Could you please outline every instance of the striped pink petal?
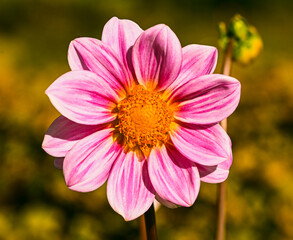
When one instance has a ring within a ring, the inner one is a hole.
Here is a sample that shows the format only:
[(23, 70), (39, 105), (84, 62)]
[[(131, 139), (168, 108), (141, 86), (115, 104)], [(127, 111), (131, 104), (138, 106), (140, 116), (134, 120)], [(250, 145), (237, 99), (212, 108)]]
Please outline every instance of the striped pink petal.
[(171, 203), (171, 202), (161, 198), (157, 193), (155, 198), (158, 202), (160, 205), (160, 203), (169, 208), (174, 208), (172, 209), (179, 207), (179, 206), (173, 203)]
[(153, 149), (149, 157), (148, 167), (149, 171), (150, 178), (156, 192), (162, 200), (168, 201), (174, 204), (182, 206), (191, 206), (194, 202), (198, 194), (200, 185), (200, 179), (199, 174), (197, 168), (194, 164), (181, 154), (173, 147), (169, 146), (166, 148), (164, 144), (162, 147)]
[(170, 136), (172, 141), (175, 146), (182, 154), (193, 162), (208, 166), (213, 166), (225, 161), (228, 159), (231, 153), (231, 148), (229, 136), (227, 134), (220, 125), (214, 125), (209, 127), (196, 125), (187, 126), (183, 126), (173, 122), (173, 130), (170, 131)]
[(173, 114), (175, 118), (183, 122), (195, 124), (203, 124), (205, 125), (217, 123), (231, 115), (238, 105), (240, 98), (240, 82), (234, 78), (223, 75), (214, 74), (212, 75), (206, 75), (190, 80), (173, 92), (170, 97), (171, 101), (178, 103), (178, 109), (180, 109)]
[(229, 158), (225, 161), (215, 166), (206, 166), (197, 164), (198, 169), (200, 174), (201, 180), (201, 181), (209, 183), (218, 183), (222, 182), (226, 180), (229, 174), (229, 170), (232, 164), (232, 151), (231, 154)]
[(112, 48), (118, 55), (120, 59), (126, 67), (131, 80), (134, 76), (131, 60), (131, 52), (130, 48), (131, 48), (138, 37), (143, 31), (135, 22), (126, 19), (121, 20), (116, 17), (113, 17), (105, 24), (102, 35), (102, 41)]
[(107, 185), (107, 192), (108, 200), (113, 209), (121, 215), (128, 221), (136, 218), (146, 212), (153, 202), (155, 197), (154, 190), (149, 179), (146, 161), (138, 159), (134, 152), (130, 152), (126, 153), (122, 152), (121, 154), (114, 164), (109, 177)]
[(63, 75), (50, 85), (46, 92), (55, 108), (63, 115), (67, 118), (77, 123), (89, 125), (95, 125), (105, 123), (114, 120), (116, 116), (111, 112), (119, 98), (115, 92), (111, 87), (104, 79), (89, 71), (72, 71)]
[(63, 165), (63, 171), (66, 183), (69, 188), (73, 190), (83, 192), (87, 192), (92, 191), (98, 188), (105, 182), (108, 177), (112, 165), (121, 152), (122, 151), (121, 146), (117, 144), (117, 142), (113, 140), (112, 135), (113, 129), (105, 129), (92, 134), (80, 141), (66, 154)]
[(166, 25), (161, 24), (150, 28), (143, 32), (138, 38), (133, 47), (132, 56), (132, 60), (137, 79), (139, 83), (150, 89), (164, 90), (175, 80), (179, 73), (182, 62), (182, 51), (180, 42), (174, 32)]
[(79, 124), (72, 121), (68, 119), (63, 116), (59, 116), (51, 125), (47, 131), (44, 138), (42, 145), (43, 149), (49, 154), (56, 157), (64, 157), (69, 150), (80, 140), (89, 135), (105, 127), (106, 126), (100, 125), (89, 125)]
[(98, 39), (90, 38), (82, 37), (84, 38), (78, 38), (72, 41), (70, 44), (68, 52), (68, 58), (69, 64), (72, 70), (88, 70), (93, 72), (107, 81), (111, 87), (119, 93), (123, 94), (124, 88), (130, 85), (131, 81), (127, 75), (127, 71), (125, 67), (119, 57), (114, 51), (114, 50)]
[(171, 92), (176, 89), (190, 80), (198, 77), (203, 75), (212, 74), (216, 66), (218, 53), (216, 48), (214, 47), (202, 45), (193, 44), (186, 46), (182, 49), (183, 60), (182, 61), (182, 66), (179, 74), (176, 80), (168, 87), (167, 92)]

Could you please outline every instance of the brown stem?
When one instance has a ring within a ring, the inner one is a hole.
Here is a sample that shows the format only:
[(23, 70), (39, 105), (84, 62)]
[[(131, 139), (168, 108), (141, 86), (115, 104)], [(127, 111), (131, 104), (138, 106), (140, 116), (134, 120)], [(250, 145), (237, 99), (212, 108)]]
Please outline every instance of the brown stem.
[(144, 214), (145, 225), (146, 229), (147, 240), (158, 240), (156, 225), (155, 216), (154, 205), (152, 204), (148, 211)]
[(144, 216), (140, 216), (142, 217), (139, 217), (139, 222), (140, 236), (140, 240), (147, 240), (146, 235), (146, 231), (145, 220)]
[(218, 184), (218, 213), (217, 232), (217, 240), (224, 240), (225, 238), (225, 231), (226, 215), (226, 211), (225, 196), (226, 186), (226, 182), (221, 182), (223, 183)]
[[(216, 239), (219, 240), (223, 240), (225, 239), (225, 235), (226, 215), (226, 202), (225, 204), (226, 198), (226, 182), (221, 182), (223, 183), (218, 184), (218, 209), (217, 230), (217, 235)], [(225, 75), (230, 75), (231, 65), (232, 61), (233, 45), (233, 39), (230, 39), (226, 50), (224, 58), (224, 62), (222, 72)], [(227, 130), (227, 119), (224, 119), (224, 120), (220, 122), (220, 124), (226, 132)]]
[(232, 60), (233, 46), (234, 42), (232, 37), (229, 41), (224, 57), (224, 62), (223, 66), (222, 71), (223, 74), (228, 76), (230, 75)]

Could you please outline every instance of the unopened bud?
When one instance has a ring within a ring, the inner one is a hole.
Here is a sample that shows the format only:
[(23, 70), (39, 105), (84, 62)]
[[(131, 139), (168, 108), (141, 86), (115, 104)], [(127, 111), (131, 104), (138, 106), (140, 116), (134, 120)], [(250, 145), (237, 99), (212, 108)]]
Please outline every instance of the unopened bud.
[(262, 39), (261, 38), (259, 34), (258, 34), (255, 30), (253, 34), (250, 30), (249, 32), (249, 36), (244, 40), (246, 41), (239, 41), (234, 44), (233, 59), (235, 61), (237, 61), (244, 64), (248, 64), (257, 57), (260, 53), (263, 47)]
[(228, 25), (228, 36), (231, 37), (232, 37), (237, 40), (242, 40), (242, 41), (246, 39), (248, 34), (248, 27), (249, 29), (247, 22), (241, 15), (237, 14), (230, 20), (230, 21)]
[(220, 48), (225, 49), (226, 49), (227, 45), (229, 41), (229, 37), (228, 39), (226, 24), (224, 22), (220, 22), (218, 26), (220, 38), (219, 37), (218, 43), (220, 47)]
[(219, 30), (220, 36), (219, 41), (219, 45), (222, 49), (226, 49), (229, 41), (233, 39), (233, 49), (232, 60), (245, 64), (249, 63), (259, 55), (263, 47), (263, 43), (261, 38), (256, 28), (252, 26), (248, 25), (247, 21), (240, 15), (236, 14), (230, 21), (227, 28), (225, 23), (219, 23)]

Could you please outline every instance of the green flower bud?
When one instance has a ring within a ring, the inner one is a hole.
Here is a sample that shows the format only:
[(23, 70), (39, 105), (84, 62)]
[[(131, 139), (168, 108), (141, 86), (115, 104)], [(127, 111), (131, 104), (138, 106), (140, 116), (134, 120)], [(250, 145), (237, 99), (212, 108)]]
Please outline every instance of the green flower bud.
[(244, 40), (247, 38), (248, 34), (248, 26), (247, 22), (241, 15), (237, 14), (230, 20), (230, 21), (228, 25), (228, 33), (229, 37), (232, 37), (236, 39), (237, 40)]
[(257, 57), (260, 53), (263, 47), (263, 43), (261, 38), (257, 31), (254, 27), (250, 27), (247, 39), (244, 40), (246, 41), (238, 41), (234, 46), (233, 56), (233, 60), (237, 61), (244, 64), (248, 64)]
[(220, 22), (218, 25), (218, 29), (219, 29), (220, 36), (224, 36), (227, 35), (227, 28), (225, 23), (224, 22)]
[(218, 26), (220, 37), (218, 41), (218, 44), (221, 49), (226, 49), (227, 45), (229, 41), (229, 37), (228, 39), (226, 24), (224, 22), (220, 22)]
[(233, 48), (232, 59), (243, 64), (248, 64), (257, 57), (260, 53), (263, 47), (263, 43), (261, 38), (256, 28), (252, 26), (248, 25), (247, 21), (240, 15), (236, 14), (230, 21), (227, 27), (226, 27), (225, 23), (220, 22), (219, 27), (219, 31), (220, 35), (219, 42), (219, 46), (224, 50), (227, 48), (229, 41), (233, 39)]

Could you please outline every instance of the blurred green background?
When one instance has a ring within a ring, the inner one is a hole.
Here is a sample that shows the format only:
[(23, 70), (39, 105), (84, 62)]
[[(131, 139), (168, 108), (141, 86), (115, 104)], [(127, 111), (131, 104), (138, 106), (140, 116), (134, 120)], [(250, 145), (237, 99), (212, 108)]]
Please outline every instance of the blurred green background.
[[(67, 50), (70, 40), (80, 36), (88, 36), (100, 39), (103, 26), (112, 16), (130, 19), (136, 22), (144, 29), (159, 23), (165, 23), (175, 31), (183, 46), (193, 43), (217, 46), (217, 24), (221, 21), (227, 21), (236, 13), (242, 14), (253, 25), (257, 27), (264, 40), (264, 50), (259, 58), (249, 66), (233, 65), (231, 74), (242, 82), (242, 97), (239, 107), (229, 120), (229, 133), (233, 141), (234, 161), (228, 181), (227, 206), (227, 239), (240, 240), (286, 240), (293, 239), (293, 112), (293, 50), (292, 46), (293, 28), (293, 1), (221, 0), (161, 0), (157, 1), (121, 0), (96, 1), (92, 0), (25, 0), (1, 0), (0, 5), (0, 240), (31, 240), (63, 239), (84, 240), (107, 239), (138, 239), (138, 221), (126, 222), (110, 208), (106, 198), (105, 186), (91, 193), (79, 193), (68, 190), (64, 182), (62, 172), (54, 168), (53, 159), (40, 148), (44, 134), (51, 123), (59, 114), (53, 107), (43, 91), (58, 77), (69, 70), (67, 59)], [(215, 239), (216, 184), (202, 184), (198, 200), (191, 208), (180, 208), (173, 210), (163, 207), (157, 212), (157, 222), (160, 240), (177, 239), (181, 240), (198, 239), (202, 240)], [(216, 72), (219, 72), (223, 59), (220, 53)]]

